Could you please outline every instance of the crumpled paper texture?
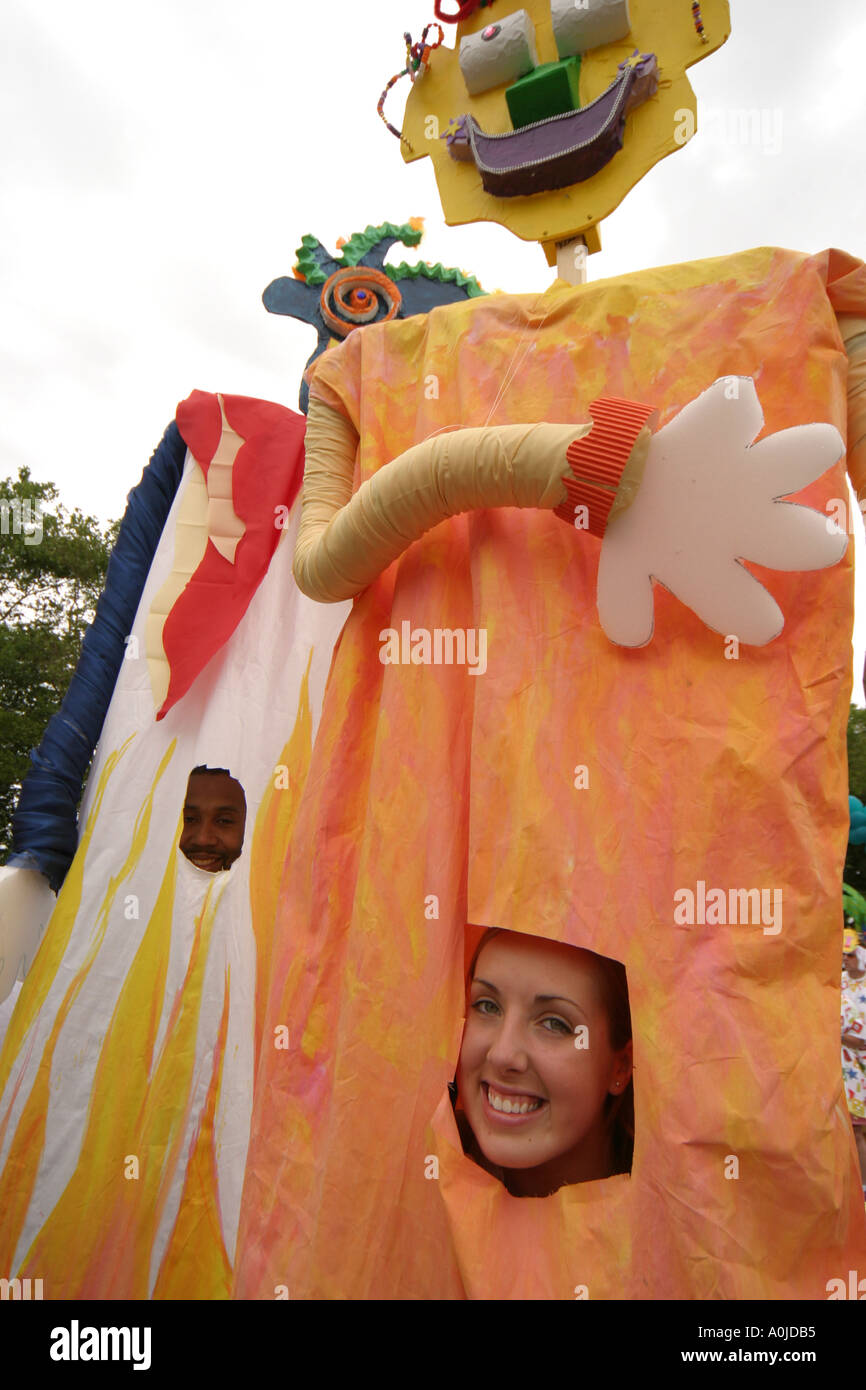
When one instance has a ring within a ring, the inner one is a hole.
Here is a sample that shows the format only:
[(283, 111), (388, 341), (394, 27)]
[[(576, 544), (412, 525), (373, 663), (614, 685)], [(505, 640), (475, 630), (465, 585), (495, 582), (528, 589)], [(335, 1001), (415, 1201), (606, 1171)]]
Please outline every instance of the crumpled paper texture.
[[(655, 589), (655, 637), (644, 650), (615, 648), (601, 632), (594, 605), (600, 543), (545, 514), (508, 510), (457, 517), (434, 529), (356, 600), (334, 657), (318, 735), (283, 878), (264, 1035), (285, 1024), (292, 1048), (261, 1050), (235, 1272), (236, 1295), (268, 1299), (280, 1285), (294, 1298), (826, 1299), (828, 1283), (866, 1259), (866, 1223), (839, 1066), (840, 890), (848, 824), (845, 731), (851, 681), (852, 551), (827, 571), (784, 574), (751, 566), (785, 613), (784, 632), (766, 647), (734, 649), (660, 586)], [(835, 315), (866, 310), (866, 268), (848, 256), (763, 249), (523, 297), (494, 296), (417, 320), (367, 328), (318, 361), (310, 392), (346, 414), (361, 436), (355, 486), (435, 429), (585, 418), (589, 401), (604, 393), (658, 405), (662, 425), (720, 376), (754, 378), (767, 433), (827, 421), (845, 437), (847, 363)], [(464, 1006), (465, 923), (543, 934), (623, 960), (628, 971), (635, 1044), (636, 1140), (632, 1175), (570, 1188), (543, 1200), (514, 1198), (462, 1154), (445, 1089), (456, 1069)], [(382, 665), (380, 632), (417, 628), (486, 629), (487, 671), (473, 680), (461, 665)], [(765, 889), (780, 912), (757, 921), (677, 923), (675, 893)], [(819, 511), (847, 493), (842, 461), (796, 496)], [(866, 483), (863, 457), (848, 459), (856, 485)]]

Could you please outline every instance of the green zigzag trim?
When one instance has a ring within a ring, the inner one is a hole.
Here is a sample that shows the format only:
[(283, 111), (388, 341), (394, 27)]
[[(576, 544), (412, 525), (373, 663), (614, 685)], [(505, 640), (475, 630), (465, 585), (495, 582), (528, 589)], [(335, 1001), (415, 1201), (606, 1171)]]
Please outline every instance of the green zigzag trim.
[(454, 283), (465, 290), (469, 298), (487, 295), (474, 276), (468, 276), (456, 268), (446, 268), (440, 263), (432, 264), (421, 262), (412, 265), (402, 261), (398, 266), (385, 264), (383, 271), (395, 282), (406, 279), (415, 279), (419, 276), (441, 282)]
[[(343, 247), (341, 255), (332, 259), (341, 267), (351, 267), (357, 265), (363, 256), (382, 239), (391, 237), (408, 246), (418, 245), (423, 232), (407, 223), (398, 225), (388, 222), (377, 226), (368, 225), (363, 232), (353, 234)], [(422, 277), (442, 282), (453, 283), (464, 289), (469, 298), (481, 296), (486, 294), (475, 277), (454, 268), (446, 268), (440, 263), (432, 264), (421, 262), (411, 265), (403, 261), (398, 265), (384, 265), (383, 270), (394, 282)], [(294, 268), (302, 273), (308, 285), (322, 285), (328, 277), (315, 260), (315, 252), (324, 248), (315, 236), (309, 234), (302, 237), (301, 245), (296, 252), (297, 259)]]
[[(416, 246), (423, 236), (422, 229), (414, 228), (408, 223), (398, 225), (388, 222), (378, 226), (368, 225), (363, 232), (353, 234), (344, 245), (340, 255), (332, 258), (338, 266), (344, 268), (356, 266), (363, 256), (385, 237), (392, 237), (407, 246)], [(303, 274), (307, 285), (323, 285), (328, 277), (316, 262), (315, 251), (323, 248), (315, 236), (309, 234), (302, 237), (301, 246), (297, 247), (295, 269)]]
[(294, 269), (300, 271), (304, 276), (306, 283), (312, 285), (325, 283), (327, 276), (318, 265), (314, 257), (314, 253), (317, 248), (322, 250), (321, 244), (315, 236), (308, 234), (302, 237), (301, 246), (297, 248), (296, 253), (297, 258)]
[(346, 266), (353, 266), (380, 241), (387, 237), (393, 237), (406, 246), (415, 246), (421, 241), (422, 229), (414, 228), (408, 223), (397, 225), (387, 222), (378, 226), (368, 225), (363, 232), (353, 234), (342, 248), (341, 259)]

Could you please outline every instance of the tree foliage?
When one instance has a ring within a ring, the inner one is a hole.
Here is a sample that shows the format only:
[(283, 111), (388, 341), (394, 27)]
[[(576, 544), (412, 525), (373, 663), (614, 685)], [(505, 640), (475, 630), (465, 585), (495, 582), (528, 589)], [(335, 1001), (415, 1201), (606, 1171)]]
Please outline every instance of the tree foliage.
[(27, 468), (22, 466), (17, 478), (0, 479), (0, 856), (5, 857), (11, 849), (11, 817), (29, 761), (30, 750), (38, 745), (48, 719), (58, 709), (75, 668), (84, 631), (92, 620), (119, 523), (105, 527), (77, 509), (70, 512), (60, 503), (55, 485), (33, 481)]
[[(866, 710), (852, 704), (850, 708), (847, 729), (848, 775), (849, 793), (866, 803)], [(866, 846), (848, 844), (843, 880), (866, 896)]]
[(847, 730), (848, 771), (849, 792), (866, 803), (866, 709), (862, 709), (852, 704), (850, 708)]

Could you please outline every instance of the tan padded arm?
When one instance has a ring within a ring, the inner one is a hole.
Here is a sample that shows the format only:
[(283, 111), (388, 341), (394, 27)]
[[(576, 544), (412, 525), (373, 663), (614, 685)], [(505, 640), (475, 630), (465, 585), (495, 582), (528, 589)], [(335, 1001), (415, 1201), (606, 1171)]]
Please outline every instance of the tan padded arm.
[[(587, 489), (581, 481), (585, 463), (572, 466), (578, 490), (570, 478), (566, 489), (566, 452), (591, 432), (593, 425), (535, 424), (463, 429), (437, 435), (406, 451), (372, 476), (352, 495), (358, 435), (343, 414), (311, 395), (305, 441), (306, 458), (301, 520), (294, 558), (294, 574), (300, 590), (317, 601), (337, 602), (361, 592), (420, 536), (451, 516), (479, 508), (514, 507), (550, 509), (570, 523), (574, 497), (594, 499), (600, 510), (591, 529), (602, 536), (607, 522), (631, 503), (641, 483), (651, 435), (648, 426), (640, 430), (618, 479), (604, 467)], [(848, 355), (848, 469), (859, 498), (866, 498), (866, 319), (840, 314), (838, 322)], [(623, 405), (628, 415), (629, 403), (613, 401), (614, 413)], [(583, 454), (584, 444), (569, 454)]]
[(406, 451), (376, 473), (352, 497), (352, 485), (358, 437), (350, 423), (337, 411), (311, 396), (305, 443), (306, 460), (301, 519), (294, 560), (294, 575), (300, 589), (311, 598), (333, 603), (353, 596), (366, 587), (414, 541), (443, 520), (469, 510), (507, 506), (552, 509), (565, 500), (565, 454), (570, 443), (591, 431), (591, 424), (538, 424), (466, 429), (437, 435)]
[(838, 323), (849, 359), (847, 390), (848, 414), (848, 468), (858, 499), (862, 503), (866, 502), (866, 319), (849, 315), (838, 315)]

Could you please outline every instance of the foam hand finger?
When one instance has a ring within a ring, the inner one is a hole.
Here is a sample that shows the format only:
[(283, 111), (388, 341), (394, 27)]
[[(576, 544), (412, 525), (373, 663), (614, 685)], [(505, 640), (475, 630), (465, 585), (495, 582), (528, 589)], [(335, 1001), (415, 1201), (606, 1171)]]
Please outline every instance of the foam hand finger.
[(600, 623), (608, 639), (623, 647), (642, 647), (652, 639), (654, 622), (654, 604), (652, 579), (639, 559), (635, 562), (624, 547), (602, 547), (597, 582), (597, 607)]
[(780, 634), (784, 625), (784, 615), (768, 590), (737, 560), (715, 556), (700, 564), (682, 565), (677, 573), (664, 580), (665, 585), (710, 628), (724, 636), (734, 636), (747, 645), (764, 645)]
[(823, 569), (837, 563), (847, 550), (847, 537), (832, 526), (826, 514), (794, 503), (774, 502), (756, 509), (750, 516), (743, 516), (739, 539), (741, 558), (780, 571), (799, 571)]
[(693, 461), (697, 464), (702, 457), (710, 467), (726, 456), (728, 465), (751, 446), (764, 424), (764, 415), (751, 377), (723, 377), (715, 381), (700, 395), (686, 405), (656, 436), (659, 441), (664, 437), (667, 446), (678, 455), (684, 450), (686, 454), (700, 440), (699, 451)]
[(757, 469), (768, 498), (777, 499), (787, 496), (806, 487), (844, 456), (845, 446), (839, 431), (829, 424), (813, 423), (782, 430), (750, 445), (747, 454), (747, 464)]

